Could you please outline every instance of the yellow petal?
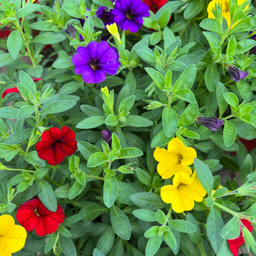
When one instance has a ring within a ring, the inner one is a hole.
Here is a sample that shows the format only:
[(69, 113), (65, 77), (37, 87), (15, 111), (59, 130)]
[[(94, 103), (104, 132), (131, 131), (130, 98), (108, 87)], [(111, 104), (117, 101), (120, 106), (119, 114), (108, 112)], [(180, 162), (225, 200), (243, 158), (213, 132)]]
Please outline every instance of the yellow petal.
[(160, 195), (162, 199), (165, 203), (172, 203), (175, 198), (176, 198), (178, 191), (173, 185), (166, 185), (162, 187), (161, 186)]
[(173, 180), (173, 185), (174, 187), (178, 187), (181, 184), (190, 184), (192, 183), (192, 179), (191, 179), (190, 175), (189, 175), (186, 173), (180, 172), (176, 174)]
[(169, 142), (168, 147), (168, 151), (172, 153), (178, 154), (182, 154), (181, 153), (186, 147), (183, 143), (179, 138), (174, 138)]
[(187, 189), (183, 189), (185, 190), (179, 190), (180, 194), (180, 200), (175, 200), (172, 205), (173, 210), (178, 213), (180, 213), (184, 211), (189, 211), (193, 209), (194, 205), (194, 200), (191, 198), (187, 196)]
[(173, 157), (176, 157), (177, 159), (177, 155), (175, 154), (173, 154), (167, 151), (166, 149), (157, 147), (154, 152), (154, 156), (155, 160), (159, 162), (166, 161)]
[(121, 44), (121, 40), (117, 27), (116, 23), (112, 23), (114, 24), (108, 25), (106, 27), (110, 34), (111, 34), (117, 39), (120, 44)]
[(0, 249), (1, 255), (6, 256), (11, 256), (11, 254), (20, 250), (24, 247), (26, 238), (27, 238), (27, 233), (25, 229), (21, 226), (15, 224), (13, 217), (9, 215), (2, 215), (4, 216), (0, 216)]
[(160, 162), (157, 167), (157, 170), (159, 174), (162, 178), (163, 179), (167, 179), (180, 172), (187, 173), (189, 175), (191, 175), (192, 171), (190, 167), (182, 165), (177, 163), (177, 164), (170, 165), (170, 162)]
[(183, 149), (181, 153), (182, 157), (181, 163), (183, 164), (181, 165), (190, 165), (194, 163), (194, 159), (197, 157), (197, 153), (195, 149), (191, 147), (187, 147)]
[(208, 18), (212, 18), (215, 19), (215, 16), (213, 14), (212, 9), (215, 9), (215, 4), (220, 5), (222, 2), (222, 0), (214, 0), (210, 2), (207, 7), (208, 17)]
[[(207, 192), (206, 191), (200, 182), (196, 173), (196, 171), (194, 171), (194, 172), (191, 178), (192, 178), (192, 183), (189, 185), (190, 189), (190, 190), (194, 190), (198, 196), (194, 195), (195, 197), (195, 201), (200, 202), (204, 199), (203, 198), (206, 194)], [(200, 199), (201, 197), (202, 199)]]

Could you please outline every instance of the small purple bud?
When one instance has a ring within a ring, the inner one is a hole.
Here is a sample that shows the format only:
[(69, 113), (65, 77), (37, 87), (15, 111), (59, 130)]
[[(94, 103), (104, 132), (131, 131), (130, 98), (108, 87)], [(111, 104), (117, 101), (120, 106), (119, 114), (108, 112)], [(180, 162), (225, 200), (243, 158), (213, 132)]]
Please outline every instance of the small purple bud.
[(112, 141), (112, 136), (109, 130), (104, 130), (101, 132), (103, 140), (105, 141), (110, 145)]
[(209, 129), (215, 131), (217, 131), (217, 128), (221, 127), (223, 124), (223, 120), (221, 119), (219, 119), (215, 117), (210, 117), (198, 116), (195, 121), (200, 124), (203, 125)]
[(245, 71), (241, 71), (240, 69), (233, 65), (228, 65), (227, 67), (227, 71), (228, 71), (232, 79), (236, 82), (237, 82), (241, 79), (243, 79), (247, 77), (249, 73), (250, 72)]
[(76, 37), (76, 32), (75, 27), (71, 24), (69, 23), (66, 30), (65, 31), (66, 35), (67, 33), (71, 38), (75, 39)]

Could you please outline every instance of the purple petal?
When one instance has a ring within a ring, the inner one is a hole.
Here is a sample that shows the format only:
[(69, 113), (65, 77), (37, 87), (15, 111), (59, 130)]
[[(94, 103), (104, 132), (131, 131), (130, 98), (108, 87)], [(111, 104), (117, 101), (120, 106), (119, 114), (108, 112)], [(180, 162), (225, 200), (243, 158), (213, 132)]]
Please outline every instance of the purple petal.
[(81, 74), (87, 72), (88, 69), (90, 69), (92, 68), (88, 65), (84, 65), (76, 67), (74, 71), (75, 71), (76, 74)]
[(104, 64), (100, 66), (102, 71), (103, 69), (104, 71), (105, 72), (110, 75), (114, 75), (116, 74), (118, 69), (120, 65), (118, 61), (114, 61), (116, 62), (112, 62), (108, 64)]
[(88, 64), (88, 60), (84, 58), (79, 54), (78, 53), (76, 54), (72, 57), (72, 61), (75, 66), (79, 66)]
[(89, 68), (87, 69), (86, 69), (84, 73), (82, 75), (83, 80), (87, 83), (91, 84), (95, 83), (95, 71), (93, 69)]
[(101, 58), (100, 61), (100, 65), (105, 63), (109, 63), (117, 60), (117, 55), (114, 49), (113, 48), (109, 48)]
[(101, 133), (102, 137), (104, 141), (109, 142), (109, 140), (110, 140), (112, 135), (111, 134), (109, 130), (103, 130)]
[(101, 58), (110, 48), (107, 42), (103, 41), (104, 42), (100, 42), (97, 49), (97, 60), (100, 60)]
[(244, 71), (240, 71), (240, 79), (243, 79), (247, 77), (249, 73), (250, 72)]
[(96, 70), (95, 73), (95, 83), (99, 83), (103, 82), (106, 78), (106, 73), (102, 70)]
[(78, 47), (77, 50), (78, 55), (79, 54), (85, 59), (89, 60), (90, 59), (90, 55), (89, 55), (86, 47)]
[(94, 60), (96, 58), (98, 43), (95, 41), (93, 41), (89, 43), (86, 48), (87, 48), (88, 53), (90, 56), (90, 60)]

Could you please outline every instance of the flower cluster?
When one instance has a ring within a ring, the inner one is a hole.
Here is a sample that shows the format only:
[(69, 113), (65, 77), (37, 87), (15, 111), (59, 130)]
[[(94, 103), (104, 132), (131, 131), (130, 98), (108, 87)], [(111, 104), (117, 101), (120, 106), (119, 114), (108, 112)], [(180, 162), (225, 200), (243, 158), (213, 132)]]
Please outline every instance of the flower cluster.
[(196, 174), (196, 170), (192, 175), (192, 171), (189, 165), (193, 164), (194, 160), (197, 156), (196, 151), (192, 148), (185, 146), (182, 141), (178, 138), (174, 138), (169, 142), (167, 150), (163, 148), (157, 148), (154, 152), (154, 157), (158, 162), (157, 170), (160, 175), (163, 179), (170, 179), (174, 174), (173, 185), (166, 185), (161, 188), (161, 196), (162, 200), (166, 203), (171, 203), (172, 207), (175, 212), (179, 213), (192, 210), (194, 206), (194, 201), (201, 202), (206, 194), (206, 191), (201, 184)]

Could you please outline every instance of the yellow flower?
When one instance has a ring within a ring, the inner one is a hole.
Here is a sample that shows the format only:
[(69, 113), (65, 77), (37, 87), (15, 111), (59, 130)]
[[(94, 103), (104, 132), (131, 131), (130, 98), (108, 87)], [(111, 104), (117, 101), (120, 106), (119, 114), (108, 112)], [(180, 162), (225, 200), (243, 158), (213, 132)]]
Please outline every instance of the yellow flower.
[(3, 215), (1, 216), (0, 217), (0, 255), (3, 256), (11, 256), (11, 254), (16, 252), (20, 250), (24, 247), (26, 238), (27, 238), (27, 233), (25, 229), (21, 226), (17, 225), (15, 225), (15, 222), (12, 216), (8, 215)]
[[(212, 11), (212, 9), (215, 9), (215, 4), (219, 5), (219, 7), (222, 3), (222, 14), (225, 19), (226, 19), (228, 27), (230, 27), (231, 20), (231, 16), (229, 6), (229, 0), (212, 0), (208, 5), (207, 10), (208, 14), (208, 18), (212, 18), (215, 19), (215, 17)], [(247, 0), (237, 0), (238, 5), (240, 5)], [(249, 5), (244, 9), (246, 10), (249, 6)]]
[(103, 87), (105, 88), (101, 88), (101, 90), (103, 93), (104, 94), (105, 94), (108, 99), (110, 98), (109, 91), (107, 86)]
[(206, 194), (206, 190), (204, 189), (197, 176), (195, 170), (191, 178), (188, 174), (180, 172), (176, 174), (173, 180), (173, 185), (167, 185), (162, 187), (160, 193), (162, 200), (166, 203), (172, 203), (172, 209), (177, 213), (181, 213), (185, 211), (189, 211), (193, 209), (194, 205), (194, 201), (201, 202)]
[(114, 36), (118, 41), (120, 44), (122, 43), (121, 40), (117, 27), (116, 23), (114, 23), (110, 25), (106, 25), (106, 27), (110, 34)]
[(191, 168), (187, 166), (190, 165), (194, 163), (194, 160), (197, 156), (196, 150), (190, 147), (186, 147), (183, 143), (179, 138), (174, 138), (169, 142), (168, 146), (168, 150), (167, 150), (163, 148), (156, 148), (154, 152), (154, 157), (159, 163), (157, 167), (157, 170), (159, 174), (163, 179), (167, 179), (176, 174), (179, 172), (183, 172), (188, 174), (189, 175), (193, 174)]

